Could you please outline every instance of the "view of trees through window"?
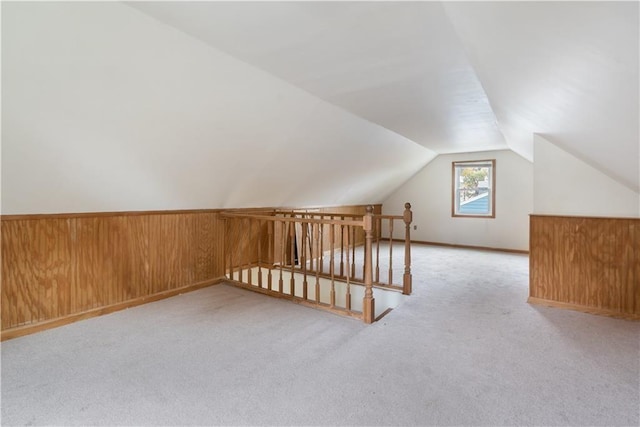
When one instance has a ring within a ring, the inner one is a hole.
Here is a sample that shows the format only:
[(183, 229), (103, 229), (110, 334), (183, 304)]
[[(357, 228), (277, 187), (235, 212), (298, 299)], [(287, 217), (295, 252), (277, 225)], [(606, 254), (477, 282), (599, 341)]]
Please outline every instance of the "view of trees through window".
[(479, 195), (488, 191), (488, 179), (489, 167), (466, 167), (461, 169), (460, 174), (461, 179), (460, 188), (460, 201), (463, 202), (471, 198)]
[(494, 217), (493, 212), (494, 196), (493, 198), (495, 160), (489, 160), (485, 161), (463, 162), (453, 162), (453, 197), (452, 216), (489, 216)]

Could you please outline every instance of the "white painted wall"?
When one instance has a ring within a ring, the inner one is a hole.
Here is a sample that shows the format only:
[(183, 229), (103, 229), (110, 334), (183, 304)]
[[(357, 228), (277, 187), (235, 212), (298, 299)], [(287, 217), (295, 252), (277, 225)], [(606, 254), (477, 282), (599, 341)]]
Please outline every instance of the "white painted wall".
[(640, 194), (629, 188), (560, 148), (540, 135), (534, 135), (534, 213), (539, 214), (618, 217), (640, 217)]
[(215, 208), (224, 207), (329, 205), (380, 202), (394, 189), (434, 157), (435, 153), (383, 128), (355, 116), (205, 44), (126, 5), (113, 2), (2, 2), (2, 214)]
[[(383, 202), (383, 212), (389, 214), (401, 214), (405, 202), (411, 202), (413, 213), (413, 224), (419, 228), (410, 232), (413, 240), (452, 244), (478, 246), (507, 249), (528, 250), (529, 222), (528, 215), (533, 211), (533, 168), (530, 162), (509, 150), (445, 155), (440, 155), (399, 188)], [(452, 184), (452, 161), (496, 159), (496, 218), (455, 218), (451, 216)]]

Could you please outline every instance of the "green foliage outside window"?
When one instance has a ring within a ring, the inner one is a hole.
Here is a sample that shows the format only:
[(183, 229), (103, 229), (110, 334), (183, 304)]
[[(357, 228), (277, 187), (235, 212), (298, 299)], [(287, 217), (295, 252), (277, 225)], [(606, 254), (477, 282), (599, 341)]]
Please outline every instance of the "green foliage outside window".
[(472, 197), (479, 195), (481, 191), (478, 187), (480, 182), (486, 181), (488, 174), (488, 168), (484, 167), (468, 167), (461, 170), (460, 175), (462, 178), (462, 182), (460, 186), (462, 201), (466, 200)]

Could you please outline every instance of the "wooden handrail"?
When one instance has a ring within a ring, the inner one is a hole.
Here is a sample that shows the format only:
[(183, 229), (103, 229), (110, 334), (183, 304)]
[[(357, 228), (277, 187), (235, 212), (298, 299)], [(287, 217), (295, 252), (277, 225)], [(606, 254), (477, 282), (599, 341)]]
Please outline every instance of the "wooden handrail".
[[(331, 217), (354, 218), (363, 218), (365, 214), (346, 213), (326, 212), (305, 212), (307, 211), (293, 209), (287, 210), (273, 209), (275, 210), (252, 211), (248, 214), (253, 215), (257, 212), (262, 214), (262, 212), (275, 215), (280, 214), (298, 215), (306, 217)], [(404, 215), (377, 214), (373, 213), (373, 218), (392, 219), (403, 220)], [(233, 211), (229, 211), (229, 213), (234, 213)]]
[(350, 220), (325, 220), (310, 218), (284, 217), (261, 215), (254, 215), (250, 213), (242, 213), (224, 212), (219, 215), (224, 218), (241, 218), (260, 219), (273, 221), (276, 217), (278, 221), (287, 222), (301, 222), (311, 224), (334, 224), (352, 226), (362, 226), (362, 221)]
[[(227, 211), (219, 213), (225, 224), (224, 249), (225, 274), (230, 281), (243, 287), (302, 303), (360, 318), (368, 324), (375, 320), (375, 308), (374, 287), (400, 291), (408, 296), (411, 292), (410, 225), (412, 221), (411, 205), (407, 202), (403, 215), (377, 215), (373, 213), (373, 206), (367, 206), (365, 215), (293, 211)], [(393, 236), (394, 222), (403, 221), (405, 226), (404, 267), (401, 284), (394, 284), (393, 269)], [(390, 233), (389, 239), (388, 282), (380, 282), (380, 253), (387, 245), (381, 246), (388, 239), (380, 236), (383, 220), (388, 222)], [(361, 306), (357, 303), (352, 304), (352, 285), (365, 287)], [(357, 246), (364, 246), (361, 250), (355, 251)], [(326, 256), (324, 250), (330, 251)]]
[(390, 215), (374, 214), (373, 216), (374, 218), (389, 219), (396, 219), (401, 220), (405, 217), (402, 215)]

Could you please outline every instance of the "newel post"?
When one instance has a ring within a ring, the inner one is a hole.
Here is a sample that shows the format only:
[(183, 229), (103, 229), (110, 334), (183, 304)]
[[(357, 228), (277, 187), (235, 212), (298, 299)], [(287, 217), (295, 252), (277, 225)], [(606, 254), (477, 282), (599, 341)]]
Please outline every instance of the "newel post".
[(412, 220), (412, 216), (411, 205), (408, 201), (405, 205), (405, 210), (403, 214), (403, 220), (405, 223), (405, 230), (406, 228), (405, 237), (405, 265), (403, 279), (403, 294), (410, 295), (412, 291), (411, 259), (411, 250), (410, 231), (410, 227)]
[(373, 298), (372, 279), (372, 240), (373, 208), (370, 204), (366, 209), (366, 214), (363, 219), (363, 227), (365, 234), (365, 248), (364, 271), (364, 277), (365, 291), (363, 301), (363, 321), (368, 324), (373, 323), (375, 314), (375, 299)]

